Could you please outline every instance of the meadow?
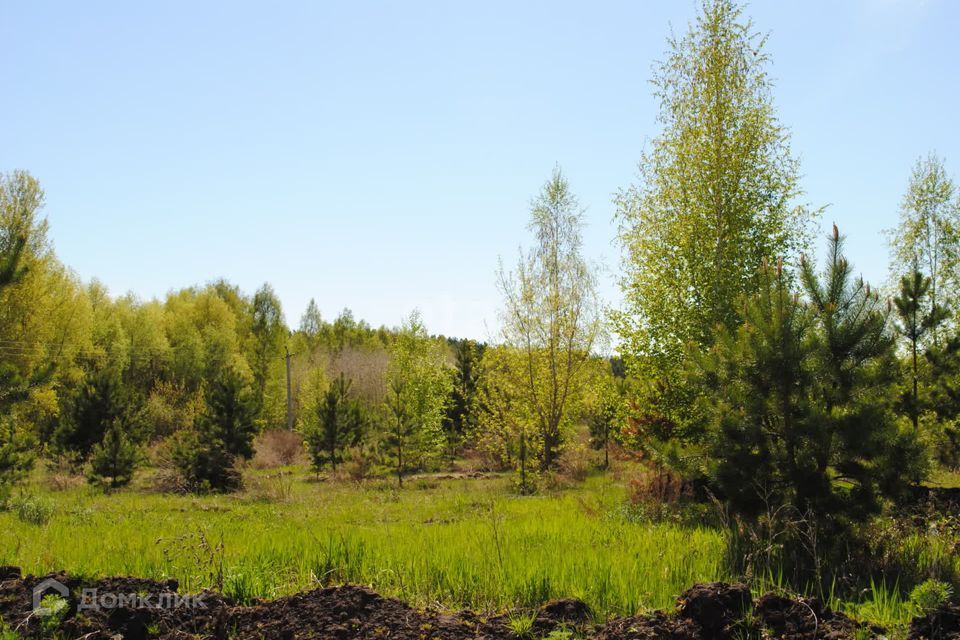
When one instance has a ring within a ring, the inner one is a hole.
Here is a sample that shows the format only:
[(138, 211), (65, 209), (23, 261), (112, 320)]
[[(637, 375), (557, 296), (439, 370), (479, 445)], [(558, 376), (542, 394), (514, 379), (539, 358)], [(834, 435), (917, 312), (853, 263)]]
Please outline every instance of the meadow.
[(31, 498), (22, 499), (19, 507), (0, 514), (0, 564), (18, 565), (35, 574), (58, 570), (89, 576), (123, 575), (178, 579), (184, 592), (213, 587), (242, 602), (285, 595), (321, 584), (349, 582), (363, 584), (420, 605), (432, 604), (490, 610), (535, 606), (555, 596), (581, 597), (601, 616), (672, 606), (677, 595), (696, 581), (723, 579), (723, 537), (718, 531), (698, 526), (650, 522), (634, 517), (625, 505), (624, 489), (613, 477), (592, 477), (582, 487), (538, 496), (518, 497), (510, 489), (510, 478), (418, 480), (400, 492), (385, 482), (361, 485), (315, 481), (304, 469), (285, 475), (274, 472), (254, 478), (249, 491), (232, 495), (182, 496), (127, 490), (110, 495), (82, 486), (54, 492), (37, 480), (28, 487)]
[[(33, 574), (61, 571), (91, 577), (122, 575), (178, 580), (184, 593), (213, 587), (241, 603), (269, 599), (328, 584), (356, 583), (418, 605), (495, 612), (526, 611), (556, 597), (578, 597), (589, 604), (598, 620), (656, 609), (672, 609), (680, 593), (696, 582), (733, 579), (725, 567), (725, 533), (691, 517), (653, 521), (629, 501), (622, 474), (593, 474), (582, 483), (532, 496), (517, 496), (511, 476), (459, 477), (454, 474), (413, 478), (400, 491), (387, 479), (359, 484), (318, 479), (304, 465), (267, 470), (248, 470), (245, 491), (226, 495), (177, 495), (150, 491), (143, 480), (111, 494), (78, 482), (54, 487), (46, 471), (38, 470), (0, 516), (0, 564), (16, 565)], [(875, 585), (856, 602), (833, 602), (834, 606), (861, 617), (890, 624), (907, 622), (912, 612), (894, 585)], [(929, 539), (914, 539), (917, 554), (932, 554)], [(775, 578), (753, 585), (757, 592), (777, 587)]]

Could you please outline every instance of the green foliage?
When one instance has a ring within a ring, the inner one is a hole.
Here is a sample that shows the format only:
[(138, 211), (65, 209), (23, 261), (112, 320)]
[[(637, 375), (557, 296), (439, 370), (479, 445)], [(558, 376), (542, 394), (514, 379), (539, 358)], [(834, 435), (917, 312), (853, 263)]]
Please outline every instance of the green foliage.
[(918, 585), (911, 591), (909, 599), (911, 604), (915, 609), (918, 615), (922, 616), (927, 614), (949, 601), (953, 594), (953, 590), (950, 584), (936, 580), (927, 580)]
[(90, 481), (114, 489), (128, 485), (141, 458), (138, 446), (129, 438), (127, 426), (116, 419), (108, 428), (102, 440), (93, 448), (90, 459)]
[(346, 449), (359, 445), (363, 429), (363, 416), (360, 404), (350, 396), (351, 381), (342, 373), (328, 388), (307, 406), (302, 429), (307, 447), (314, 469), (318, 471), (328, 464), (334, 469), (343, 460)]
[(522, 413), (535, 419), (540, 469), (545, 470), (554, 466), (568, 428), (575, 412), (576, 397), (585, 374), (585, 367), (601, 330), (597, 304), (595, 271), (581, 255), (582, 243), (583, 212), (565, 177), (557, 167), (532, 204), (529, 227), (536, 242), (529, 252), (521, 252), (515, 271), (507, 273), (501, 264), (499, 275), (499, 287), (504, 299), (502, 315), (504, 344), (521, 354), (520, 360), (506, 371), (515, 378), (514, 387), (521, 391), (517, 399), (526, 406)]
[(44, 596), (41, 600), (40, 606), (37, 611), (40, 621), (40, 628), (42, 637), (47, 638), (52, 638), (60, 628), (69, 612), (69, 602), (60, 595), (51, 593)]
[(478, 450), (484, 454), (494, 468), (516, 469), (519, 473), (519, 491), (526, 494), (532, 486), (528, 481), (529, 471), (538, 452), (539, 441), (536, 437), (536, 419), (529, 404), (525, 400), (525, 387), (522, 377), (517, 373), (523, 369), (523, 354), (517, 350), (503, 346), (492, 346), (485, 349), (481, 364), (483, 372), (478, 393), (478, 425), (470, 438)]
[(444, 441), (442, 427), (445, 406), (452, 387), (452, 377), (445, 362), (444, 353), (441, 346), (429, 338), (418, 312), (413, 312), (405, 322), (391, 350), (391, 359), (387, 373), (388, 391), (384, 406), (387, 415), (383, 443), (387, 455), (401, 485), (404, 472), (410, 468), (426, 466), (442, 452)]
[(835, 228), (829, 246), (827, 267), (821, 277), (806, 260), (800, 270), (807, 302), (791, 289), (789, 276), (780, 264), (762, 270), (765, 283), (761, 291), (744, 302), (744, 321), (736, 331), (720, 330), (710, 351), (693, 353), (693, 383), (704, 389), (702, 426), (706, 471), (735, 513), (753, 520), (770, 519), (770, 514), (785, 507), (820, 534), (847, 532), (849, 523), (861, 522), (879, 509), (882, 497), (899, 497), (909, 483), (922, 479), (925, 469), (923, 452), (913, 432), (900, 429), (891, 408), (893, 344), (879, 297), (863, 281), (851, 279), (852, 268), (842, 255), (842, 240)]
[[(953, 310), (960, 301), (960, 281), (957, 274), (957, 267), (960, 262), (960, 198), (953, 180), (947, 173), (943, 160), (932, 154), (917, 161), (912, 171), (907, 190), (901, 204), (899, 225), (889, 232), (891, 253), (891, 272), (897, 275), (917, 270), (930, 279), (928, 304), (931, 308), (939, 306)], [(928, 338), (936, 341), (938, 330), (933, 327)]]
[(615, 377), (605, 361), (604, 366), (594, 377), (590, 384), (588, 399), (585, 403), (585, 418), (589, 431), (591, 448), (604, 452), (603, 468), (609, 468), (609, 447), (612, 442), (618, 441), (626, 418), (626, 380)]
[(108, 368), (90, 374), (88, 378), (72, 396), (66, 399), (61, 421), (53, 436), (54, 447), (60, 453), (77, 455), (82, 461), (88, 459), (95, 446), (102, 441), (108, 428), (115, 423), (121, 424), (131, 439), (140, 440), (142, 425), (135, 401), (129, 387), (125, 385), (115, 370)]
[(711, 344), (717, 324), (733, 331), (739, 322), (738, 298), (756, 293), (765, 283), (757, 270), (764, 257), (795, 254), (805, 244), (812, 212), (791, 203), (800, 195), (798, 164), (789, 149), (789, 133), (776, 119), (765, 43), (734, 0), (705, 0), (695, 23), (683, 37), (669, 40), (669, 50), (654, 75), (655, 96), (659, 99), (661, 132), (641, 158), (639, 183), (618, 193), (616, 200), (625, 270), (621, 283), (625, 306), (614, 318), (630, 368), (640, 378), (674, 376), (690, 342), (703, 346)]
[(285, 388), (281, 382), (281, 378), (283, 346), (288, 334), (280, 302), (273, 289), (269, 284), (265, 284), (255, 293), (250, 307), (251, 323), (250, 367), (253, 374), (252, 388), (259, 427), (271, 426), (275, 427), (284, 423), (282, 416), (285, 409), (284, 398)]
[(23, 638), (18, 632), (11, 628), (0, 617), (0, 640), (23, 640)]
[[(3, 346), (0, 350), (0, 502), (6, 498), (12, 486), (23, 478), (33, 465), (34, 433), (24, 425), (23, 410), (37, 394), (38, 388), (49, 382), (53, 372), (53, 364), (36, 356), (43, 331), (50, 326), (49, 317), (45, 327), (39, 313), (40, 305), (36, 304), (42, 285), (53, 285), (48, 280), (51, 264), (46, 221), (38, 217), (44, 203), (44, 194), (37, 181), (26, 172), (19, 171), (8, 175), (0, 175), (0, 340)], [(46, 290), (47, 297), (53, 299), (60, 292)]]
[(256, 401), (247, 374), (235, 365), (224, 370), (218, 379), (213, 382), (206, 393), (206, 408), (195, 430), (179, 433), (172, 452), (174, 463), (186, 481), (189, 488), (194, 491), (230, 491), (239, 488), (240, 478), (234, 463), (239, 459), (249, 459), (253, 454), (253, 441), (255, 434)]
[(22, 480), (32, 468), (35, 460), (34, 441), (30, 436), (16, 429), (12, 421), (0, 421), (0, 504), (6, 499), (12, 487)]
[(915, 268), (912, 273), (901, 278), (899, 295), (893, 300), (900, 320), (897, 326), (898, 333), (906, 339), (910, 356), (911, 388), (909, 392), (902, 394), (899, 408), (902, 413), (910, 417), (915, 430), (919, 429), (919, 419), (923, 409), (920, 398), (919, 383), (920, 374), (918, 357), (927, 336), (937, 328), (948, 317), (945, 309), (938, 304), (928, 303), (932, 280)]
[(455, 363), (453, 384), (444, 419), (443, 426), (449, 448), (454, 447), (469, 433), (475, 429), (477, 424), (477, 393), (481, 372), (481, 361), (486, 345), (469, 339), (449, 340), (453, 348)]
[(933, 411), (937, 419), (933, 429), (934, 452), (939, 462), (949, 468), (960, 468), (960, 428), (957, 423), (960, 418), (960, 335), (953, 335), (939, 345), (929, 348), (924, 355), (930, 369), (930, 387), (926, 406)]
[(39, 526), (46, 525), (55, 513), (55, 506), (51, 501), (43, 497), (29, 494), (21, 494), (8, 501), (8, 509), (14, 513), (20, 522), (35, 526)]

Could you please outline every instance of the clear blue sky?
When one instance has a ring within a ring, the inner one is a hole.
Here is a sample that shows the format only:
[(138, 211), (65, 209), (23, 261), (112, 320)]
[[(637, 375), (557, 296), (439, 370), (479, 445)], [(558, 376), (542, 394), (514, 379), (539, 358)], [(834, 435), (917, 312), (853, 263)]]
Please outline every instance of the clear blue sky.
[[(525, 234), (529, 200), (559, 162), (587, 210), (586, 251), (609, 266), (602, 292), (613, 301), (619, 252), (614, 242), (611, 194), (634, 179), (643, 144), (658, 133), (649, 82), (651, 64), (663, 54), (669, 29), (684, 30), (697, 5), (691, 0), (648, 2), (268, 2), (35, 2), (8, 0), (0, 4), (4, 136), (0, 148), (0, 169), (28, 168), (46, 187), (53, 242), (60, 257), (86, 280), (97, 276), (117, 295), (131, 290), (144, 299), (223, 276), (251, 292), (266, 280), (274, 285), (293, 326), (312, 296), (328, 319), (346, 306), (375, 325), (393, 325), (418, 306), (432, 332), (486, 338), (495, 330), (498, 298), (493, 279), (499, 255), (511, 261)], [(917, 157), (937, 149), (955, 175), (960, 172), (959, 2), (882, 0), (788, 2), (764, 0), (747, 7), (759, 30), (769, 32), (779, 114), (793, 133), (793, 148), (801, 159), (808, 202), (830, 206), (822, 223), (837, 222), (849, 237), (849, 254), (867, 278), (879, 283), (886, 275), (887, 249), (880, 230), (893, 225), (911, 166)]]

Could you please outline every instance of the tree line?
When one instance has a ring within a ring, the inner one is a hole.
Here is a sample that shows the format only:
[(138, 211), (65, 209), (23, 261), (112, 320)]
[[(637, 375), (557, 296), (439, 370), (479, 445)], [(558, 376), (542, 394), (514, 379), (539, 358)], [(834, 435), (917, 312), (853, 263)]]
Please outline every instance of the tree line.
[[(240, 486), (239, 464), (253, 456), (256, 435), (287, 427), (290, 418), (316, 470), (334, 470), (348, 458), (361, 457), (392, 472), (400, 485), (409, 471), (437, 469), (468, 446), (479, 446), (494, 466), (510, 467), (520, 440), (524, 467), (550, 468), (559, 452), (570, 418), (565, 412), (580, 389), (580, 371), (589, 362), (602, 373), (606, 361), (590, 353), (599, 318), (591, 290), (580, 286), (588, 268), (579, 256), (580, 212), (559, 169), (547, 184), (533, 211), (532, 224), (543, 245), (520, 259), (517, 270), (500, 272), (511, 324), (503, 344), (494, 345), (430, 335), (416, 311), (395, 328), (373, 328), (345, 310), (331, 322), (324, 319), (312, 299), (297, 328), (288, 327), (276, 292), (266, 284), (251, 295), (222, 280), (169, 293), (163, 300), (142, 301), (131, 295), (111, 297), (100, 282), (83, 283), (58, 261), (49, 243), (42, 188), (28, 172), (19, 171), (0, 177), (0, 315), (0, 397), (4, 403), (0, 439), (0, 485), (9, 488), (40, 459), (87, 474), (91, 481), (114, 489), (129, 483), (148, 449), (174, 466), (178, 487), (191, 491), (231, 490)], [(288, 356), (291, 404), (287, 404)]]

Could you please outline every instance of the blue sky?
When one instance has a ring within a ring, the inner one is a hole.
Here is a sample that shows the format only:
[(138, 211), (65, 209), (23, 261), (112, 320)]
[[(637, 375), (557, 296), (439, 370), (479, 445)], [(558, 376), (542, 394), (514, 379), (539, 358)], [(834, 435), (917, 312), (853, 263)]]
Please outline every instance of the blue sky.
[[(116, 294), (132, 291), (144, 299), (223, 276), (251, 292), (266, 280), (274, 285), (294, 326), (312, 296), (328, 319), (345, 307), (374, 324), (394, 325), (416, 306), (433, 332), (488, 339), (496, 330), (499, 300), (494, 277), (499, 255), (511, 262), (526, 233), (528, 205), (556, 163), (562, 167), (587, 210), (586, 253), (606, 265), (602, 293), (615, 302), (618, 257), (611, 194), (633, 181), (641, 151), (658, 130), (649, 80), (652, 63), (663, 55), (670, 29), (683, 30), (698, 6), (691, 0), (635, 2), (231, 2), (35, 2), (8, 0), (0, 5), (4, 135), (0, 148), (0, 170), (28, 169), (43, 182), (56, 252), (85, 280), (96, 276)], [(960, 2), (873, 0), (785, 2), (769, 0), (747, 6), (758, 30), (768, 33), (779, 116), (791, 130), (808, 203), (829, 206), (822, 225), (836, 221), (849, 237), (848, 254), (868, 279), (878, 283), (886, 277), (887, 249), (881, 230), (893, 225), (913, 161), (933, 149), (946, 158), (950, 173), (960, 173), (960, 129), (957, 125)]]

